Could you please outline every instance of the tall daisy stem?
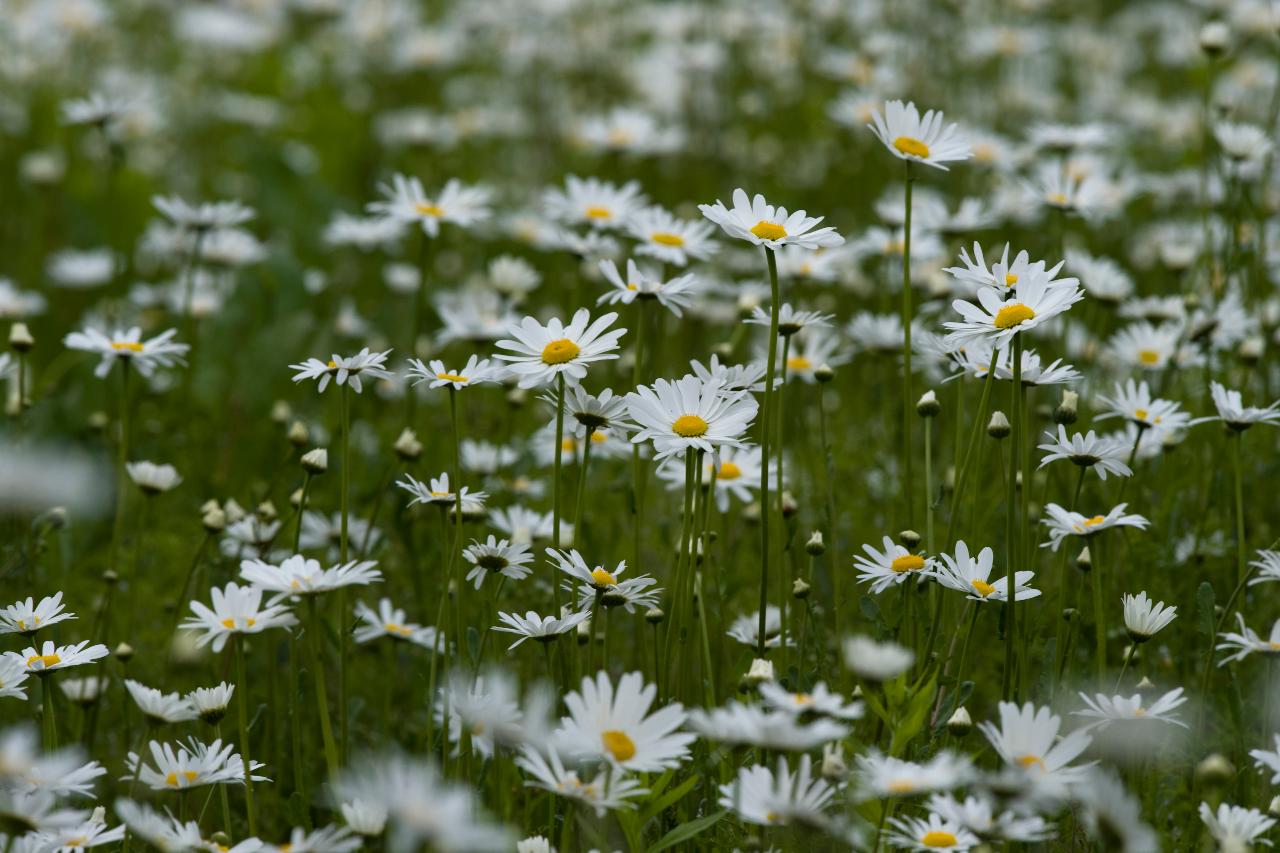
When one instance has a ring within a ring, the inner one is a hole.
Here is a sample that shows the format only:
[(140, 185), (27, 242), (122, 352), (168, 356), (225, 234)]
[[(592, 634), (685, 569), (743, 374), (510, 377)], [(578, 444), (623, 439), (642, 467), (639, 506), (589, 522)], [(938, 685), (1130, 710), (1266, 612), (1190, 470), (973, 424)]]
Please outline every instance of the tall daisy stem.
[(761, 436), (760, 506), (761, 550), (761, 572), (758, 623), (757, 657), (763, 658), (765, 654), (769, 564), (770, 556), (770, 513), (768, 463), (770, 456), (770, 415), (777, 357), (778, 321), (780, 294), (776, 257), (773, 250), (766, 246), (765, 251), (771, 287), (770, 324), (764, 395), (759, 413)]
[(1002, 694), (1004, 701), (1009, 700), (1013, 683), (1013, 673), (1015, 664), (1016, 606), (1016, 569), (1020, 556), (1019, 544), (1022, 537), (1018, 514), (1019, 499), (1017, 482), (1020, 466), (1022, 433), (1024, 428), (1021, 407), (1021, 364), (1022, 344), (1021, 335), (1016, 333), (1013, 337), (1012, 363), (1010, 464), (1008, 470), (1008, 483), (1006, 513), (1006, 561), (1007, 617), (1005, 629), (1005, 664)]
[(251, 761), (250, 741), (248, 731), (248, 682), (245, 675), (245, 639), (242, 635), (234, 638), (238, 707), (238, 722), (241, 751), (241, 759), (243, 764), (248, 830), (250, 836), (257, 836), (257, 829)]
[(985, 428), (990, 395), (994, 380), (995, 368), (999, 361), (999, 349), (993, 350), (992, 359), (984, 382), (977, 415), (972, 423), (967, 448), (957, 476), (952, 497), (951, 511), (944, 545), (949, 547), (954, 541), (955, 528), (960, 516), (961, 504), (960, 499), (963, 494), (971, 464), (975, 454), (980, 433)]
[[(559, 550), (561, 546), (561, 478), (563, 449), (564, 410), (565, 398), (565, 379), (562, 371), (557, 376), (555, 436), (555, 450), (553, 472), (553, 519), (552, 542), (555, 549)], [(560, 609), (560, 595), (559, 584), (556, 576), (557, 570), (553, 567), (553, 575), (552, 579), (554, 611), (558, 616)]]
[(54, 710), (53, 693), (53, 675), (46, 675), (40, 679), (42, 696), (43, 749), (47, 752), (56, 750), (58, 745), (56, 719)]
[[(351, 475), (350, 452), (350, 383), (344, 383), (340, 399), (341, 439), (341, 497), (340, 562), (346, 564), (349, 558), (349, 512)], [(338, 660), (339, 734), (341, 753), (345, 756), (348, 730), (347, 695), (347, 668), (346, 589), (341, 587), (337, 592), (337, 620), (339, 651)]]
[[(320, 658), (319, 645), (320, 622), (316, 610), (316, 596), (307, 596), (308, 622), (306, 629), (306, 643), (309, 663), (312, 674), (327, 770), (331, 784), (336, 781), (339, 767), (337, 746), (333, 736), (328, 705), (325, 671)], [(244, 701), (242, 692), (240, 701)], [(242, 678), (241, 685), (245, 686)]]
[(1237, 556), (1237, 584), (1243, 584), (1247, 569), (1247, 560), (1245, 536), (1243, 494), (1242, 482), (1243, 478), (1241, 446), (1244, 432), (1234, 430), (1231, 439), (1234, 475), (1234, 490)]
[(912, 162), (905, 161), (905, 212), (902, 267), (903, 272), (902, 287), (903, 363), (902, 394), (902, 449), (903, 491), (906, 502), (908, 527), (913, 524), (914, 514), (912, 437), (912, 410), (913, 404), (912, 381), (911, 321), (913, 317), (910, 266), (911, 260), (912, 192), (914, 178)]

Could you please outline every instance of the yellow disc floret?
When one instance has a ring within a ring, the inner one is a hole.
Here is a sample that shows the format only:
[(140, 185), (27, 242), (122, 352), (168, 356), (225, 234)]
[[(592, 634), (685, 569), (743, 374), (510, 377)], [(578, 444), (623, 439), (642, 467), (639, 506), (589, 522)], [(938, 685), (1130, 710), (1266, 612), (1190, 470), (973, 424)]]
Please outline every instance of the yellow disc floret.
[(672, 425), (672, 430), (678, 435), (685, 438), (701, 437), (707, 433), (709, 426), (707, 422), (698, 415), (686, 414), (677, 418)]
[(1006, 305), (997, 312), (993, 323), (997, 329), (1011, 329), (1037, 316), (1034, 310), (1025, 304), (1015, 302)]
[(636, 753), (636, 747), (634, 742), (626, 733), (619, 730), (607, 730), (602, 733), (602, 740), (604, 748), (619, 762), (624, 762), (632, 758)]
[(565, 339), (558, 339), (549, 343), (544, 347), (541, 358), (544, 363), (553, 365), (566, 363), (576, 358), (580, 352), (579, 346), (571, 340)]
[(893, 146), (899, 152), (906, 155), (923, 159), (928, 158), (930, 154), (930, 150), (927, 144), (920, 140), (906, 136), (899, 136), (894, 139)]
[(893, 560), (891, 564), (891, 570), (896, 573), (901, 573), (920, 570), (924, 568), (925, 564), (924, 558), (918, 555), (907, 554), (898, 557)]
[(750, 229), (750, 233), (763, 240), (776, 241), (787, 237), (787, 231), (783, 225), (762, 220)]

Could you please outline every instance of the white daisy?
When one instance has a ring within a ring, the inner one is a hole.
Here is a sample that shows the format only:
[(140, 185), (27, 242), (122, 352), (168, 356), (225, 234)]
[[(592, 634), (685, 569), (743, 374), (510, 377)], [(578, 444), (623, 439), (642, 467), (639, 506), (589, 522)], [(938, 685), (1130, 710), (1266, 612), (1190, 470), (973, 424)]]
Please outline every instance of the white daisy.
[(979, 729), (1007, 764), (1014, 768), (1021, 768), (1034, 778), (1041, 776), (1055, 776), (1063, 780), (1070, 780), (1079, 776), (1083, 768), (1070, 765), (1090, 744), (1093, 738), (1086, 732), (1078, 729), (1058, 740), (1061, 719), (1045, 707), (1037, 708), (1029, 702), (1020, 707), (1014, 703), (1003, 702), (999, 704), (1000, 722), (999, 727), (990, 722), (979, 723)]
[(796, 772), (792, 772), (785, 757), (778, 758), (775, 772), (762, 765), (739, 768), (735, 781), (720, 785), (719, 805), (734, 812), (746, 823), (765, 826), (786, 826), (794, 823), (809, 826), (819, 826), (825, 822), (825, 810), (831, 804), (837, 789), (822, 778), (813, 778), (810, 756), (804, 755), (799, 758)]
[(0, 610), (0, 634), (15, 633), (24, 636), (31, 636), (41, 629), (63, 621), (77, 618), (76, 614), (66, 611), (62, 603), (62, 592), (58, 591), (54, 595), (42, 598), (38, 604), (30, 596), (24, 601), (19, 601)]
[(1059, 423), (1056, 437), (1051, 433), (1044, 433), (1050, 443), (1038, 445), (1038, 449), (1047, 451), (1038, 468), (1042, 468), (1056, 460), (1065, 459), (1082, 468), (1094, 470), (1103, 481), (1109, 473), (1124, 477), (1132, 476), (1132, 471), (1125, 462), (1130, 450), (1122, 441), (1108, 438), (1100, 438), (1091, 430), (1086, 434), (1076, 433), (1068, 438), (1065, 427)]
[(1239, 391), (1229, 389), (1215, 381), (1210, 383), (1211, 396), (1218, 413), (1216, 417), (1205, 417), (1192, 420), (1191, 425), (1212, 421), (1220, 421), (1233, 431), (1242, 432), (1255, 424), (1280, 425), (1280, 400), (1265, 408), (1245, 406)]
[(1139, 722), (1164, 722), (1188, 728), (1185, 723), (1173, 716), (1172, 712), (1187, 701), (1182, 688), (1176, 688), (1164, 694), (1147, 706), (1141, 693), (1127, 697), (1096, 694), (1092, 697), (1082, 692), (1078, 694), (1087, 707), (1072, 714), (1094, 720), (1082, 729), (1088, 731), (1109, 727), (1116, 723)]
[(504, 539), (500, 540), (490, 534), (485, 542), (474, 540), (463, 552), (463, 558), (474, 567), (466, 575), (466, 581), (473, 581), (477, 591), (488, 575), (496, 575), (515, 580), (522, 580), (533, 572), (530, 566), (534, 558), (527, 544), (513, 544)]
[(1261, 836), (1271, 830), (1277, 821), (1257, 809), (1223, 803), (1219, 804), (1216, 813), (1207, 802), (1202, 802), (1199, 807), (1199, 816), (1218, 845), (1219, 850), (1228, 851), (1248, 850), (1256, 843), (1272, 846), (1270, 840)]
[(295, 383), (310, 379), (319, 379), (318, 391), (323, 392), (332, 378), (339, 387), (348, 384), (357, 394), (362, 392), (362, 378), (389, 379), (393, 376), (385, 367), (386, 360), (391, 350), (375, 354), (366, 347), (354, 356), (344, 357), (335, 354), (326, 362), (313, 357), (302, 363), (292, 364), (288, 367), (298, 372), (292, 377)]
[(561, 750), (588, 760), (605, 760), (624, 770), (639, 772), (654, 772), (678, 766), (688, 754), (694, 735), (677, 731), (685, 721), (685, 713), (680, 703), (671, 703), (649, 714), (657, 692), (656, 684), (646, 684), (639, 671), (623, 675), (615, 688), (607, 672), (601, 671), (594, 678), (583, 677), (580, 690), (568, 693), (563, 700), (568, 711), (555, 735)]
[(306, 595), (314, 595), (349, 586), (366, 585), (383, 581), (381, 572), (376, 569), (377, 561), (354, 561), (324, 569), (319, 561), (294, 554), (277, 565), (254, 559), (246, 559), (241, 562), (240, 578), (260, 590), (277, 593), (274, 601)]
[(933, 851), (967, 851), (979, 845), (979, 838), (959, 823), (936, 814), (931, 814), (924, 818), (913, 817), (893, 818), (888, 822), (893, 831), (888, 835), (889, 842), (896, 847), (929, 853)]
[(189, 602), (194, 615), (186, 619), (181, 627), (190, 630), (202, 632), (197, 638), (198, 645), (212, 644), (213, 651), (220, 652), (232, 635), (259, 633), (272, 628), (293, 626), (297, 621), (285, 606), (278, 604), (261, 607), (262, 590), (251, 586), (240, 586), (232, 581), (222, 589), (215, 587), (211, 590), (212, 608), (198, 601)]
[(44, 675), (72, 667), (94, 662), (107, 656), (109, 652), (106, 646), (100, 643), (94, 644), (87, 640), (70, 645), (58, 646), (52, 641), (46, 640), (40, 648), (29, 647), (20, 652), (8, 651), (4, 653), (6, 659), (15, 661), (23, 665), (28, 674)]
[(1045, 508), (1048, 517), (1044, 518), (1041, 523), (1048, 527), (1050, 540), (1043, 547), (1049, 547), (1056, 552), (1064, 539), (1069, 536), (1088, 537), (1113, 527), (1124, 526), (1145, 529), (1149, 523), (1147, 519), (1141, 515), (1124, 513), (1127, 504), (1119, 504), (1106, 514), (1089, 517), (1077, 512), (1069, 511), (1055, 503), (1049, 503)]
[(394, 607), (391, 599), (383, 598), (379, 601), (378, 610), (374, 611), (363, 602), (357, 602), (354, 613), (360, 623), (354, 629), (353, 637), (356, 643), (366, 643), (384, 637), (410, 642), (423, 648), (435, 649), (440, 638), (434, 628), (421, 626), (407, 621), (404, 609)]
[(662, 262), (684, 267), (692, 260), (704, 260), (711, 256), (719, 247), (709, 238), (715, 227), (709, 223), (680, 219), (659, 206), (651, 206), (633, 213), (627, 223), (627, 230), (640, 243), (636, 248), (637, 254), (652, 257)]
[(414, 386), (428, 381), (431, 389), (447, 387), (454, 391), (473, 385), (499, 381), (501, 369), (493, 364), (487, 359), (481, 359), (475, 355), (471, 355), (461, 370), (449, 370), (443, 361), (438, 359), (430, 361), (429, 366), (424, 364), (420, 359), (411, 359), (408, 374), (410, 379), (415, 379)]
[(616, 313), (604, 314), (592, 322), (587, 309), (578, 309), (568, 326), (554, 318), (545, 326), (532, 317), (527, 317), (507, 330), (512, 339), (499, 340), (496, 345), (511, 352), (497, 355), (498, 359), (511, 363), (510, 372), (518, 377), (521, 388), (530, 388), (549, 383), (562, 376), (570, 384), (579, 382), (586, 376), (588, 364), (617, 358), (618, 340), (626, 333), (625, 329), (605, 330), (618, 318)]
[(901, 585), (909, 579), (929, 574), (934, 565), (934, 558), (911, 553), (907, 548), (894, 542), (889, 536), (883, 536), (881, 552), (869, 544), (862, 545), (865, 555), (854, 555), (854, 567), (859, 570), (858, 582), (871, 582), (870, 590), (872, 594), (879, 594), (889, 587)]
[(554, 746), (545, 750), (545, 754), (532, 746), (526, 746), (515, 764), (532, 777), (526, 784), (581, 803), (593, 809), (599, 818), (608, 811), (636, 807), (631, 801), (648, 793), (635, 778), (628, 776), (612, 764), (605, 764), (594, 777), (584, 781), (575, 770), (567, 769)]
[(451, 223), (466, 227), (488, 218), (490, 211), (488, 207), (491, 191), (486, 188), (465, 186), (455, 179), (450, 179), (435, 197), (428, 197), (420, 180), (397, 173), (393, 177), (391, 185), (383, 185), (379, 188), (386, 200), (368, 204), (369, 212), (403, 223), (417, 222), (428, 237), (438, 237), (441, 223)]
[(516, 613), (498, 612), (498, 618), (504, 625), (492, 627), (494, 631), (518, 635), (518, 639), (507, 648), (512, 650), (530, 638), (543, 643), (554, 641), (561, 635), (575, 629), (580, 624), (590, 618), (590, 613), (586, 611), (569, 613), (561, 617), (548, 616), (542, 617), (534, 611), (528, 611), (522, 616)]
[(581, 179), (573, 175), (568, 175), (563, 189), (556, 188), (547, 190), (543, 198), (543, 204), (548, 214), (557, 221), (569, 225), (587, 224), (594, 229), (622, 228), (629, 222), (634, 214), (644, 206), (645, 199), (638, 182), (630, 181), (620, 187), (596, 178)]
[(885, 103), (883, 117), (878, 109), (874, 112), (870, 128), (893, 155), (908, 162), (919, 162), (943, 170), (948, 170), (944, 163), (969, 159), (973, 154), (968, 142), (962, 137), (955, 122), (944, 127), (942, 111), (929, 110), (921, 117), (914, 103), (892, 100)]
[(706, 382), (691, 374), (674, 382), (660, 378), (651, 386), (642, 386), (626, 396), (629, 415), (641, 428), (631, 440), (636, 443), (652, 440), (658, 460), (693, 449), (714, 453), (722, 446), (738, 447), (743, 445), (743, 436), (757, 414), (759, 404), (749, 396), (726, 398), (719, 382)]
[(132, 679), (125, 679), (124, 684), (129, 693), (144, 715), (155, 724), (194, 720), (197, 716), (196, 710), (187, 699), (176, 693), (165, 694), (158, 690), (142, 684)]
[(1137, 643), (1146, 642), (1175, 619), (1178, 609), (1174, 606), (1166, 606), (1163, 601), (1155, 602), (1147, 597), (1146, 591), (1142, 591), (1137, 595), (1123, 594), (1122, 601), (1125, 625), (1131, 639)]
[(189, 345), (172, 341), (177, 330), (171, 329), (143, 342), (140, 327), (133, 327), (126, 330), (117, 330), (109, 335), (91, 327), (82, 332), (73, 332), (64, 337), (64, 343), (68, 348), (100, 354), (101, 359), (94, 372), (99, 379), (105, 377), (117, 361), (135, 368), (143, 377), (150, 377), (157, 367), (168, 367), (178, 364), (185, 364), (182, 358), (189, 349)]
[(626, 280), (621, 277), (613, 260), (600, 260), (599, 268), (612, 289), (597, 299), (597, 304), (630, 304), (637, 299), (653, 299), (679, 317), (683, 316), (682, 311), (690, 305), (697, 290), (698, 280), (696, 276), (688, 274), (664, 281), (651, 271), (642, 270), (633, 260), (628, 260)]
[(1223, 632), (1217, 636), (1223, 641), (1214, 647), (1219, 651), (1230, 651), (1231, 653), (1223, 658), (1218, 665), (1223, 666), (1228, 663), (1242, 660), (1254, 653), (1270, 656), (1280, 654), (1280, 619), (1274, 622), (1267, 639), (1263, 640), (1255, 631), (1247, 626), (1241, 613), (1237, 612), (1236, 617), (1240, 632)]
[(733, 208), (728, 208), (718, 199), (714, 205), (699, 204), (703, 215), (720, 226), (728, 235), (775, 251), (786, 245), (795, 245), (810, 249), (840, 246), (845, 240), (831, 226), (812, 230), (824, 219), (808, 217), (803, 209), (789, 214), (786, 208), (770, 206), (761, 194), (749, 199), (745, 191), (740, 188), (733, 192)]
[[(994, 552), (990, 547), (983, 548), (975, 559), (971, 558), (967, 544), (962, 541), (957, 541), (953, 555), (944, 553), (940, 555), (940, 562), (934, 562), (930, 574), (945, 587), (965, 593), (969, 599), (980, 602), (1008, 600), (1008, 577), (1002, 574), (993, 582), (990, 578), (993, 566)], [(1034, 571), (1017, 571), (1014, 578), (1017, 602), (1037, 597), (1042, 593), (1028, 586), (1034, 578)]]
[(953, 301), (952, 306), (963, 318), (959, 321), (947, 321), (943, 324), (950, 332), (947, 337), (948, 343), (956, 347), (975, 340), (983, 340), (1002, 346), (1019, 332), (1028, 332), (1060, 315), (1085, 297), (1075, 279), (1063, 279), (1053, 282), (1046, 274), (1019, 281), (1010, 292), (1007, 300), (993, 287), (981, 287), (976, 294), (978, 305), (959, 299)]

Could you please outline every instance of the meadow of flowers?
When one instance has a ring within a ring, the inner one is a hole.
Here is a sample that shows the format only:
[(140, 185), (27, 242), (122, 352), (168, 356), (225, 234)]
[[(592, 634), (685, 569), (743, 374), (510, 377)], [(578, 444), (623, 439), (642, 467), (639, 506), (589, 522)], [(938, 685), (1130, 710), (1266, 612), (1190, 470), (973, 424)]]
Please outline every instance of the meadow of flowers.
[(1243, 851), (1272, 844), (1280, 811), (1280, 518), (1276, 511), (1280, 320), (1280, 181), (1273, 151), (1280, 113), (1280, 3), (1267, 0), (897, 2), (893, 0), (0, 0), (0, 388), (0, 849), (5, 853), (116, 851), (247, 853), (746, 850)]

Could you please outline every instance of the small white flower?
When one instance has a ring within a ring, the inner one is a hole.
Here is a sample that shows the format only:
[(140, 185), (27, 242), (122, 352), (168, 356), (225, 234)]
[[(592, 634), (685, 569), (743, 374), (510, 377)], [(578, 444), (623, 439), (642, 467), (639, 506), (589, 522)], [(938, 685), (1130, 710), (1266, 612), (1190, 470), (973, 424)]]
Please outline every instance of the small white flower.
[(810, 249), (840, 246), (845, 239), (831, 227), (815, 228), (824, 218), (808, 217), (803, 209), (789, 214), (787, 209), (768, 204), (763, 195), (758, 194), (751, 199), (743, 189), (739, 188), (733, 192), (733, 208), (728, 208), (718, 199), (714, 205), (699, 204), (703, 215), (720, 226), (728, 235), (775, 251), (786, 245), (795, 245)]
[(878, 109), (873, 113), (872, 124), (868, 125), (892, 155), (909, 162), (918, 162), (946, 171), (945, 162), (966, 160), (973, 156), (969, 143), (960, 135), (956, 123), (944, 126), (942, 111), (929, 110), (921, 117), (914, 103), (892, 100), (885, 103), (883, 117)]
[(362, 393), (362, 378), (389, 379), (393, 376), (385, 367), (386, 360), (391, 350), (375, 354), (366, 347), (354, 356), (345, 357), (335, 354), (326, 362), (316, 358), (309, 358), (304, 362), (290, 365), (290, 369), (297, 371), (293, 378), (294, 383), (310, 379), (318, 379), (318, 391), (323, 392), (332, 378), (339, 387), (347, 384), (357, 393)]
[(1176, 618), (1177, 608), (1173, 606), (1167, 606), (1162, 602), (1155, 602), (1148, 598), (1146, 592), (1142, 591), (1137, 595), (1123, 594), (1122, 599), (1125, 624), (1131, 638), (1138, 643), (1147, 641)]

